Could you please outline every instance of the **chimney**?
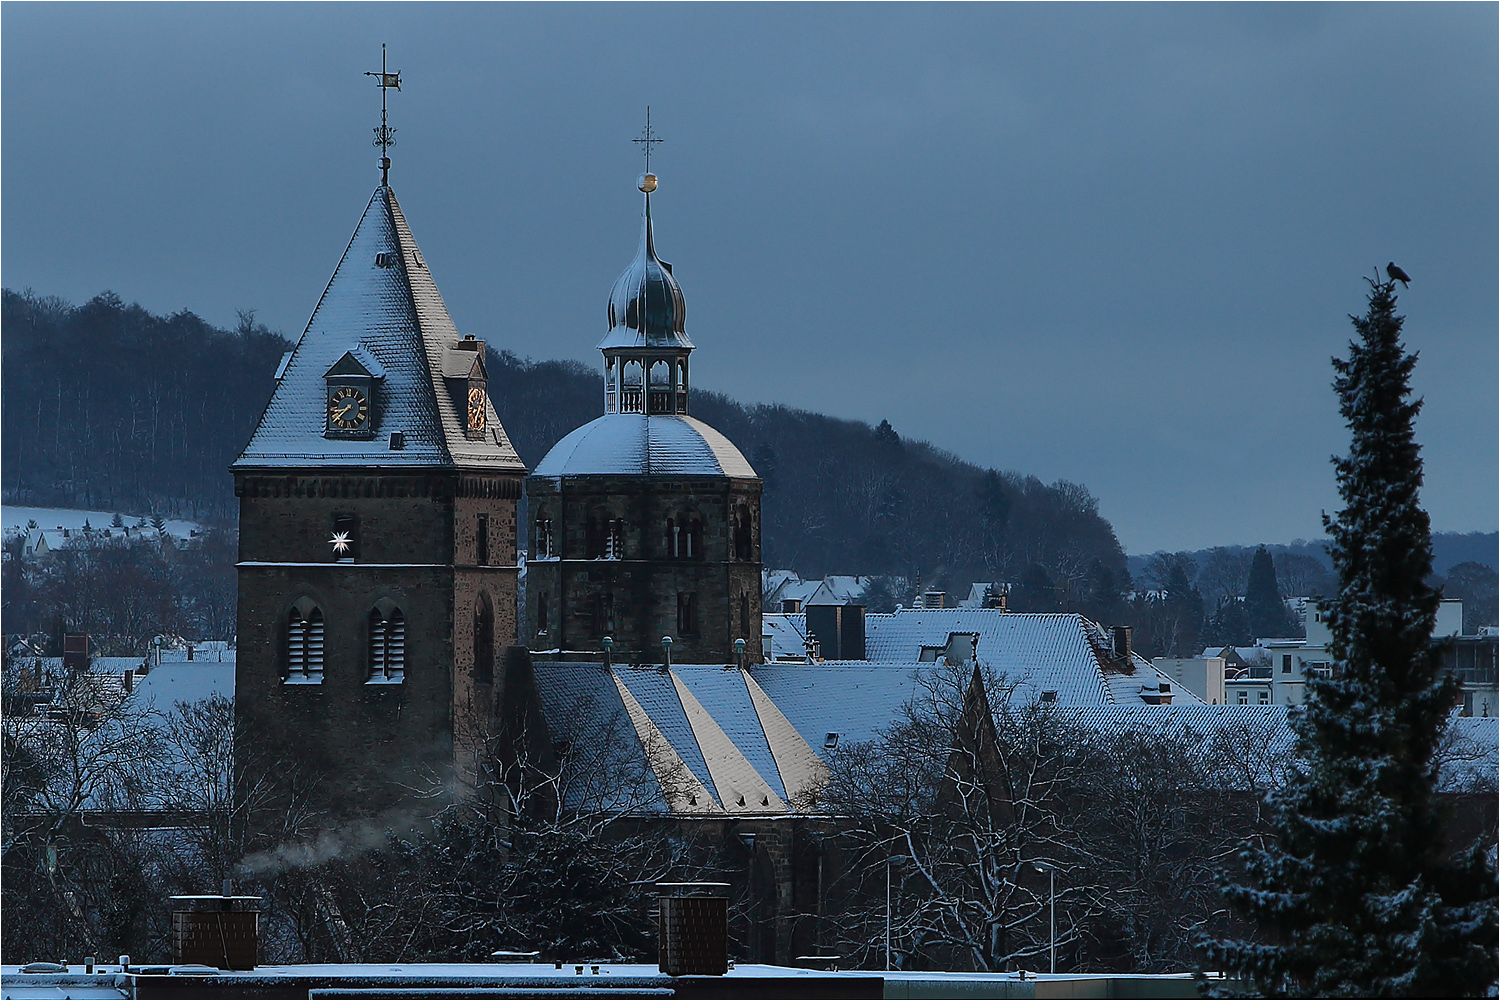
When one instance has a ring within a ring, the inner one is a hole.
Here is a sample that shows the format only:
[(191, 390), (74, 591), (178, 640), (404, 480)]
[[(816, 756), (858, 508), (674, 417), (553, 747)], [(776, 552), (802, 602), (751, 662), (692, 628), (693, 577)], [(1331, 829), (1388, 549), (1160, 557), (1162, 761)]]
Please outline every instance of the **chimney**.
[(130, 670), (123, 671), (123, 690), (126, 695), (132, 694), (133, 689), (133, 684), (134, 672)]
[(659, 887), (658, 929), (659, 969), (669, 976), (699, 975), (723, 976), (728, 968), (727, 911), (727, 883), (661, 883)]
[(186, 660), (190, 662), (194, 661), (194, 648), (190, 643), (186, 649)]
[(1132, 652), (1132, 626), (1114, 626), (1111, 631), (1112, 651), (1113, 656), (1128, 668), (1133, 665)]
[(82, 670), (87, 668), (89, 664), (89, 638), (87, 633), (73, 633), (64, 635), (64, 643), (63, 664), (64, 668), (72, 670)]
[(253, 970), (258, 963), (259, 937), (259, 912), (254, 908), (260, 897), (223, 895), (171, 896), (172, 953), (174, 965), (198, 964), (225, 970)]

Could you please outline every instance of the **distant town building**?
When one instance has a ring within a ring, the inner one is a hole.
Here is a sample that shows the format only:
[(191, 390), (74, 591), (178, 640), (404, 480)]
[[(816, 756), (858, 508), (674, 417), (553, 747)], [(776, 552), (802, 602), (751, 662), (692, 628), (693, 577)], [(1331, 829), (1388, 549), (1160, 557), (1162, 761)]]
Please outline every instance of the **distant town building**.
[(1192, 692), (1202, 701), (1211, 705), (1226, 705), (1225, 681), (1226, 667), (1224, 658), (1219, 656), (1191, 658), (1153, 658), (1152, 665), (1162, 674), (1175, 680), (1178, 685)]

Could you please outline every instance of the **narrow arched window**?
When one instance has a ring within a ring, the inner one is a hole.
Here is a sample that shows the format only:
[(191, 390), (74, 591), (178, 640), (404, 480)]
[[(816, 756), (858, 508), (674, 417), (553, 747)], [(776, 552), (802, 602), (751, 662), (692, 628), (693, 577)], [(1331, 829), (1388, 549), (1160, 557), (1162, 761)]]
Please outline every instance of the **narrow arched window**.
[(750, 561), (753, 557), (751, 517), (748, 506), (744, 504), (739, 504), (736, 509), (734, 516), (733, 535), (736, 559), (743, 561)]
[(607, 533), (605, 551), (605, 558), (617, 560), (624, 558), (623, 548), (624, 523), (623, 519), (616, 518), (609, 520), (607, 527)]
[(691, 636), (697, 633), (697, 594), (690, 592), (677, 592), (677, 631), (680, 636)]
[(480, 593), (475, 608), (473, 628), (473, 640), (475, 681), (484, 684), (493, 683), (494, 665), (494, 616), (492, 604), (486, 594)]
[(640, 361), (628, 361), (622, 367), (622, 384), (620, 400), (620, 411), (626, 413), (643, 413), (643, 367)]
[(748, 592), (742, 592), (740, 602), (740, 638), (744, 638), (748, 639), (750, 635), (750, 598)]
[(596, 636), (600, 637), (612, 635), (615, 631), (615, 619), (613, 593), (605, 592), (594, 595), (593, 614), (593, 631)]
[(404, 680), (405, 652), (404, 648), (405, 630), (404, 616), (400, 609), (387, 601), (382, 601), (372, 608), (368, 618), (368, 643), (369, 682), (388, 683), (398, 683)]
[(285, 681), (289, 683), (322, 683), (324, 669), (324, 619), (321, 610), (309, 600), (303, 599), (295, 604), (288, 613)]
[(550, 512), (546, 506), (540, 506), (537, 511), (535, 522), (535, 558), (544, 559), (551, 558), (554, 554), (553, 526)]
[(545, 595), (539, 595), (537, 601), (537, 632), (538, 636), (545, 636), (548, 632), (548, 603)]

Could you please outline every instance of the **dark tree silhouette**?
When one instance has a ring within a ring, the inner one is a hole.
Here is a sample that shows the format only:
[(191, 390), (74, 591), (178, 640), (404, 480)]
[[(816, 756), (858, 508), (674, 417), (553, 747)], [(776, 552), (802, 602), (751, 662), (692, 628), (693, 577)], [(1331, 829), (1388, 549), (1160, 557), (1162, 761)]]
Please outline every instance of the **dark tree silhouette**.
[(1422, 402), (1410, 400), (1409, 379), (1417, 358), (1404, 350), (1393, 282), (1372, 281), (1367, 314), (1353, 321), (1358, 333), (1347, 360), (1335, 360), (1335, 386), (1352, 438), (1349, 456), (1336, 460), (1337, 482), (1346, 507), (1326, 520), (1339, 587), (1328, 614), (1335, 668), (1330, 679), (1309, 679), (1309, 701), (1292, 719), (1304, 768), (1292, 772), (1286, 785), (1268, 799), (1277, 836), (1263, 848), (1246, 851), (1247, 882), (1225, 887), (1230, 904), (1256, 922), (1262, 941), (1223, 941), (1207, 945), (1212, 963), (1253, 978), (1264, 992), (1307, 996), (1438, 997), (1481, 996), (1494, 981), (1497, 955), (1496, 875), (1480, 844), (1458, 857), (1449, 856), (1434, 795), (1437, 753), (1454, 701), (1455, 681), (1440, 674), (1439, 655), (1430, 642), (1440, 596), (1426, 583), (1432, 564), (1429, 518), (1417, 500), (1423, 469), (1412, 427)]
[(1263, 544), (1256, 550), (1252, 560), (1245, 595), (1245, 609), (1250, 633), (1255, 637), (1277, 637), (1290, 635), (1292, 625), (1291, 618), (1278, 587), (1276, 571), (1273, 558)]

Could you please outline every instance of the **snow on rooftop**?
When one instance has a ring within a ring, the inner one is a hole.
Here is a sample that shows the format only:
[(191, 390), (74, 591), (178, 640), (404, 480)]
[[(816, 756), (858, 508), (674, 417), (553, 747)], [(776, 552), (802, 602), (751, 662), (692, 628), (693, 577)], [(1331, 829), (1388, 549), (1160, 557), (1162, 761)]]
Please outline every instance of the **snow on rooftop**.
[(806, 613), (763, 613), (762, 618), (762, 638), (770, 637), (771, 643), (771, 657), (776, 660), (789, 659), (802, 660), (806, 654), (805, 638), (806, 634)]
[(757, 477), (754, 469), (730, 441), (706, 423), (685, 415), (614, 414), (604, 415), (568, 434), (547, 453), (534, 472), (538, 476), (568, 476), (601, 474), (624, 475), (659, 475)]
[(167, 661), (153, 668), (148, 674), (136, 676), (133, 681), (136, 699), (163, 712), (170, 710), (177, 702), (196, 703), (217, 695), (232, 699), (235, 693), (235, 661), (232, 653), (223, 660)]
[[(716, 665), (681, 665), (669, 671), (658, 668), (605, 667), (601, 664), (537, 663), (533, 670), (551, 736), (572, 746), (603, 744), (614, 767), (633, 771), (637, 782), (630, 790), (632, 812), (716, 813), (733, 815), (784, 814), (796, 803), (807, 803), (824, 779), (813, 764), (814, 752), (776, 709), (756, 704), (761, 693), (739, 668)], [(585, 793), (597, 794), (585, 778), (570, 803), (577, 805)], [(582, 765), (598, 773), (597, 762), (584, 755)]]
[[(1140, 656), (1132, 656), (1133, 673), (1105, 670), (1095, 649), (1105, 639), (1101, 627), (1078, 614), (1033, 614), (981, 608), (947, 608), (943, 609), (908, 609), (866, 616), (866, 655), (871, 662), (916, 664), (922, 659), (923, 649), (945, 648), (954, 634), (978, 635), (977, 655), (980, 661), (1016, 687), (1016, 697), (1038, 699), (1044, 691), (1056, 693), (1050, 700), (1063, 705), (1146, 704), (1140, 695), (1143, 687), (1156, 688), (1170, 681)], [(1173, 702), (1201, 702), (1191, 691), (1172, 685)]]
[[(442, 373), (445, 352), (461, 341), (391, 189), (383, 185), (375, 191), (333, 275), (289, 359), (257, 429), (235, 464), (236, 468), (328, 466), (459, 466), (518, 471), (525, 470), (488, 400), (485, 437), (477, 440), (465, 437), (466, 400), (456, 399)], [(371, 439), (325, 438), (326, 371), (350, 352), (379, 380), (374, 388), (374, 435)], [(404, 448), (391, 449), (390, 433), (402, 432)]]
[[(138, 537), (144, 533), (153, 537), (158, 533), (151, 523), (149, 515), (93, 510), (27, 507), (0, 505), (0, 519), (5, 537), (26, 532), (30, 522), (35, 521), (40, 532), (44, 533), (51, 549), (68, 544), (62, 533), (65, 529), (72, 535), (81, 531), (86, 523), (95, 531), (106, 537)], [(200, 523), (179, 519), (165, 519), (163, 532), (180, 540), (185, 540), (203, 532), (204, 528)], [(129, 531), (112, 527), (111, 522), (118, 513)], [(137, 527), (144, 521), (144, 529)]]

